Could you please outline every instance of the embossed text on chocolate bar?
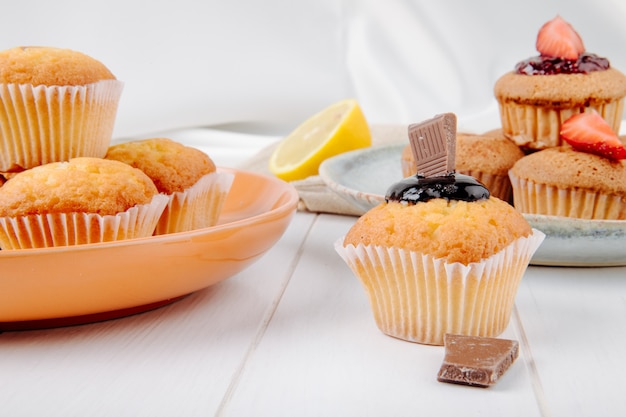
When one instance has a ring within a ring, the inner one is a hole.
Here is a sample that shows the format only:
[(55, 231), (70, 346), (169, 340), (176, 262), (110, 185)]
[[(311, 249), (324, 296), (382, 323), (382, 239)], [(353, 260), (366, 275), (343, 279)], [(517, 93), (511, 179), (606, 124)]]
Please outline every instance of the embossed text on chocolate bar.
[(452, 113), (444, 113), (426, 121), (409, 125), (408, 130), (409, 140), (417, 167), (417, 175), (426, 177), (446, 175), (454, 173), (455, 161), (456, 129), (456, 115)]

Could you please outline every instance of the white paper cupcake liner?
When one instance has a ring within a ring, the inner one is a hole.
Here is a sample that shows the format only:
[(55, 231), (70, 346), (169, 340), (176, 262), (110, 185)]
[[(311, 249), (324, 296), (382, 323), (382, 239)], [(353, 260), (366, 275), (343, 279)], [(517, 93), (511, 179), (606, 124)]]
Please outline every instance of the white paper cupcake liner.
[(227, 172), (213, 172), (202, 177), (194, 185), (182, 192), (177, 192), (169, 195), (169, 201), (155, 230), (156, 235), (193, 230), (213, 226), (217, 223), (223, 206), (234, 179), (234, 174)]
[(577, 188), (569, 189), (563, 189), (553, 186), (536, 183), (532, 181), (520, 178), (509, 172), (509, 176), (513, 187), (513, 199), (515, 208), (522, 213), (569, 217), (585, 219), (606, 220), (620, 220), (626, 216), (626, 203), (621, 196), (600, 193)]
[(53, 86), (22, 84), (0, 84), (0, 171), (9, 171), (17, 169), (26, 169), (51, 162), (65, 161), (79, 156), (104, 157), (110, 143), (117, 111), (118, 104), (124, 84), (117, 80), (104, 80), (83, 86)]
[(486, 186), (492, 196), (508, 202), (512, 201), (512, 189), (510, 180), (507, 174), (501, 175), (487, 173), (476, 170), (466, 170), (464, 171), (460, 170), (459, 173), (471, 176), (473, 177)]
[(572, 116), (579, 113), (583, 110), (595, 110), (605, 119), (615, 132), (619, 132), (624, 104), (624, 98), (595, 106), (567, 108), (547, 107), (522, 104), (511, 102), (499, 102), (500, 116), (503, 133), (521, 147), (536, 150), (559, 146), (563, 144), (560, 134), (561, 124)]
[(0, 217), (0, 246), (3, 250), (14, 249), (41, 248), (60, 246), (69, 246), (151, 236), (162, 213), (168, 202), (168, 197), (160, 194), (154, 196), (149, 204), (139, 205), (132, 207), (126, 211), (115, 215), (101, 215), (90, 213), (75, 213), (41, 214), (16, 217)]
[(519, 284), (531, 258), (545, 237), (541, 231), (534, 230), (530, 236), (518, 239), (496, 254), (482, 261), (465, 265), (458, 263), (447, 263), (443, 259), (398, 248), (391, 248), (373, 245), (343, 246), (343, 237), (336, 242), (334, 248), (362, 283), (368, 295), (376, 324), (383, 333), (403, 340), (425, 344), (442, 345), (444, 334), (451, 333), (478, 336), (494, 337), (500, 334), (508, 324)]

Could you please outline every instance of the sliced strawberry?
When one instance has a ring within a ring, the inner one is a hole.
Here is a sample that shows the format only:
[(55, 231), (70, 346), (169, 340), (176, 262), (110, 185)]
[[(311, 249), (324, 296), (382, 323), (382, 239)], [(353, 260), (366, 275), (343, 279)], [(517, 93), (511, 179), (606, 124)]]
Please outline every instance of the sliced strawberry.
[(546, 56), (574, 60), (578, 59), (579, 55), (585, 51), (582, 39), (571, 25), (559, 16), (557, 16), (543, 25), (539, 30), (536, 42), (536, 48), (542, 56)]
[(606, 121), (596, 111), (592, 111), (575, 115), (571, 117), (562, 124), (560, 133), (562, 138), (574, 148), (581, 151), (596, 154), (614, 160), (626, 159), (626, 148), (617, 135)]

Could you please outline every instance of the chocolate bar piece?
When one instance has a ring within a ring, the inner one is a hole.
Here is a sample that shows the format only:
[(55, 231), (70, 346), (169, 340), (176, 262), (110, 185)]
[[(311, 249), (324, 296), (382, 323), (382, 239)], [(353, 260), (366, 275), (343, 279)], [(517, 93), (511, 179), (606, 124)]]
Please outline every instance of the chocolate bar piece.
[(493, 385), (506, 371), (519, 355), (519, 342), (512, 340), (473, 336), (446, 334), (444, 338), (445, 356), (437, 377), (438, 381), (472, 386), (485, 387)]
[(417, 166), (417, 175), (427, 177), (454, 174), (455, 164), (456, 124), (456, 116), (452, 113), (445, 113), (420, 123), (408, 125), (408, 134), (412, 152)]

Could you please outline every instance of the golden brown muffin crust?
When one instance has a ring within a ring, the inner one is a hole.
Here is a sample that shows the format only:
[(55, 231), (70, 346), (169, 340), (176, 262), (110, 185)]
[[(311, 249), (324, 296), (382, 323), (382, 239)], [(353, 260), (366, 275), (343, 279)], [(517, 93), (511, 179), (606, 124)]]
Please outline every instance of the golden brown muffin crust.
[(210, 157), (198, 149), (186, 146), (167, 138), (154, 138), (123, 143), (111, 146), (104, 158), (123, 162), (141, 170), (151, 178), (160, 192), (167, 194), (175, 192), (181, 192), (193, 185), (203, 176), (216, 171), (216, 167)]
[(344, 245), (351, 244), (379, 245), (387, 247), (395, 247), (432, 255), (437, 258), (444, 258), (448, 263), (459, 262), (466, 264), (478, 262), (500, 251), (517, 239), (532, 234), (532, 229), (522, 215), (506, 202), (493, 197), (487, 200), (480, 200), (475, 202), (453, 201), (442, 199), (435, 199), (425, 203), (405, 204), (398, 202), (382, 203), (361, 216), (349, 231), (344, 239)]
[(139, 204), (148, 204), (158, 192), (151, 180), (144, 173), (121, 162), (89, 157), (73, 158), (68, 162), (57, 162), (39, 166), (17, 174), (0, 188), (0, 216), (12, 217), (35, 214), (80, 212), (85, 213), (96, 213), (102, 215), (114, 215)]
[(610, 68), (604, 71), (596, 71), (585, 74), (526, 75), (513, 72), (506, 73), (497, 80), (494, 86), (494, 93), (497, 99), (503, 102), (558, 108), (565, 108), (600, 105), (626, 96), (626, 76), (616, 69)]
[(519, 178), (564, 189), (579, 188), (599, 192), (626, 196), (626, 163), (622, 161), (615, 161), (593, 154), (577, 151), (568, 146), (550, 148), (527, 155), (515, 163), (511, 170), (514, 175)]
[[(456, 153), (455, 168), (457, 172), (467, 174), (471, 171), (479, 171), (486, 174), (497, 175), (506, 175), (508, 171), (514, 164), (518, 160), (524, 156), (524, 152), (511, 140), (500, 134), (499, 136), (495, 131), (482, 134), (458, 133), (456, 137)], [(415, 161), (410, 146), (408, 144), (402, 151), (401, 158), (403, 162), (409, 166), (415, 166)], [(414, 168), (412, 176), (416, 173), (416, 168)]]
[(484, 173), (495, 175), (502, 175), (506, 174), (516, 161), (524, 156), (523, 151), (512, 141), (504, 136), (486, 135), (458, 135), (456, 143), (456, 153), (457, 155), (456, 168), (459, 172), (466, 172), (472, 170), (478, 170)]
[(99, 61), (84, 54), (73, 50), (49, 47), (17, 47), (0, 52), (0, 83), (10, 83), (55, 86), (79, 86), (93, 83), (103, 80), (116, 79), (106, 66)]

